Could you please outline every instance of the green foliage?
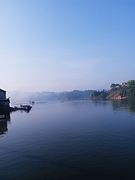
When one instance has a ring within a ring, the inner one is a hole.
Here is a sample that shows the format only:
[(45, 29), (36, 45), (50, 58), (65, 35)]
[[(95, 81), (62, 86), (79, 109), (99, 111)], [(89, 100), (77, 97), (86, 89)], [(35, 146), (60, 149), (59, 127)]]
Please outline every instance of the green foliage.
[(104, 91), (106, 90), (100, 91), (94, 91), (92, 95), (92, 97), (98, 98), (100, 99), (113, 98), (114, 96), (118, 96), (135, 99), (135, 80), (130, 80), (130, 81), (122, 83), (123, 84), (111, 84), (110, 89), (109, 91)]
[(111, 84), (110, 88), (111, 88), (112, 91), (116, 91), (114, 90), (119, 89), (121, 88), (121, 85), (119, 84), (113, 84), (115, 83)]
[(130, 81), (122, 83), (122, 85), (116, 84), (112, 84), (111, 87), (111, 91), (116, 92), (117, 90), (117, 94), (119, 91), (119, 95), (121, 95), (123, 97), (135, 97), (135, 80), (130, 80)]
[(130, 97), (135, 97), (135, 80), (131, 80), (127, 82), (127, 96)]
[(108, 95), (108, 91), (103, 90), (101, 91), (94, 91), (92, 94), (92, 98), (105, 99), (106, 99)]

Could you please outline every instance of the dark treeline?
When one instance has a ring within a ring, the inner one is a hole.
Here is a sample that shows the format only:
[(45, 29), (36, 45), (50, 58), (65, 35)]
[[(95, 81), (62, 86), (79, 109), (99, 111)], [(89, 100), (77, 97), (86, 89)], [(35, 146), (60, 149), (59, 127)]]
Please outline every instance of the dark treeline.
[(80, 90), (75, 90), (73, 91), (67, 92), (63, 92), (58, 94), (58, 99), (61, 100), (83, 100), (90, 99), (91, 96), (93, 92), (92, 90), (78, 91)]

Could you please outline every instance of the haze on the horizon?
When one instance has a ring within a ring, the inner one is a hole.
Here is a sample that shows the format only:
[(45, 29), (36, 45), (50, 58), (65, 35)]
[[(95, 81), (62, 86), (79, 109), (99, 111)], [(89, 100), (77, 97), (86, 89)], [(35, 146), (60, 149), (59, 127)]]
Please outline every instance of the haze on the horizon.
[(0, 87), (8, 90), (9, 91), (17, 90), (28, 91), (57, 91), (77, 89), (98, 89), (107, 88), (113, 82), (122, 82), (131, 79), (135, 79), (135, 0), (0, 0), (0, 60), (1, 64), (0, 77)]

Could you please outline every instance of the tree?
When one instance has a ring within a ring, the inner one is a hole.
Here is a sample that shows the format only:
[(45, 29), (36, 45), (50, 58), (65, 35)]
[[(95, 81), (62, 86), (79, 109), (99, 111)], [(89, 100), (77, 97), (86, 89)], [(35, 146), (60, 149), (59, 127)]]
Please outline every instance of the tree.
[(135, 97), (135, 80), (131, 80), (127, 82), (127, 94), (130, 98), (131, 96)]
[(120, 88), (122, 86), (119, 84), (113, 84), (115, 83), (111, 84), (110, 88), (112, 89), (110, 90), (115, 90)]

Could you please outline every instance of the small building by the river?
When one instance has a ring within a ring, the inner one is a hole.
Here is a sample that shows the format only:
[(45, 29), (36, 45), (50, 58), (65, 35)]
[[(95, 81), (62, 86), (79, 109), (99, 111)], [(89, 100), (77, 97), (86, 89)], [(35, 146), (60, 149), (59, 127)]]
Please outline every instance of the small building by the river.
[(6, 91), (1, 89), (0, 90), (0, 101), (6, 100)]
[(0, 111), (3, 110), (1, 111), (6, 110), (6, 111), (9, 110), (10, 101), (9, 98), (7, 100), (6, 95), (6, 91), (2, 89), (0, 89)]

